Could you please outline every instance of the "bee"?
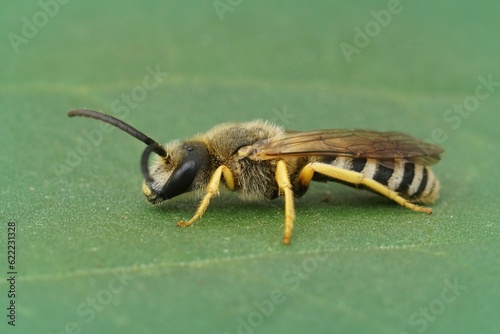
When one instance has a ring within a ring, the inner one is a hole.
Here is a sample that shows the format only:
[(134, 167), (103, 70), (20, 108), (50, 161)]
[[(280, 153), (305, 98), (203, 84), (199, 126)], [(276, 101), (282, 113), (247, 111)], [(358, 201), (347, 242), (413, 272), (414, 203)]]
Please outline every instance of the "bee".
[[(285, 217), (283, 243), (290, 244), (295, 217), (294, 197), (300, 197), (306, 193), (311, 181), (333, 181), (380, 194), (409, 209), (430, 214), (433, 209), (415, 204), (432, 204), (438, 196), (439, 182), (429, 167), (440, 160), (440, 154), (445, 151), (439, 146), (427, 143), (400, 132), (380, 132), (360, 129), (352, 130), (337, 129), (301, 132), (287, 130), (262, 120), (239, 123), (226, 123), (216, 126), (207, 132), (186, 140), (174, 140), (164, 146), (117, 118), (95, 111), (80, 109), (67, 112), (70, 117), (77, 116), (93, 118), (110, 124), (119, 128), (147, 145), (141, 157), (141, 170), (145, 180), (142, 186), (142, 191), (150, 203), (157, 204), (185, 193), (199, 191), (203, 193), (199, 206), (191, 219), (176, 223), (180, 227), (190, 226), (204, 214), (212, 198), (219, 193), (221, 183), (226, 189), (236, 192), (242, 200), (273, 199), (284, 195)], [(158, 156), (150, 166), (149, 161), (153, 153)]]

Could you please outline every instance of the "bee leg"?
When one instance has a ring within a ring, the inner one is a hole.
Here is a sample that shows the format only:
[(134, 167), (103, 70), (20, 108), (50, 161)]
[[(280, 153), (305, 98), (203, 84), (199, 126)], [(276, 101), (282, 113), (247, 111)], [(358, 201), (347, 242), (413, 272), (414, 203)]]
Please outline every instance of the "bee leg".
[(206, 188), (206, 193), (203, 197), (200, 203), (194, 216), (188, 221), (182, 221), (177, 223), (177, 226), (184, 227), (189, 226), (195, 222), (199, 218), (203, 215), (207, 208), (210, 202), (210, 199), (216, 195), (219, 191), (219, 186), (222, 175), (224, 175), (224, 179), (226, 186), (229, 190), (234, 190), (234, 180), (233, 176), (231, 172), (227, 167), (222, 165), (218, 167), (211, 177), (209, 182)]
[(285, 229), (284, 236), (282, 242), (287, 245), (291, 242), (292, 231), (295, 217), (294, 208), (294, 202), (293, 197), (292, 186), (289, 179), (286, 164), (282, 159), (277, 162), (276, 173), (275, 177), (280, 190), (284, 194), (285, 202)]
[(364, 174), (340, 168), (327, 164), (315, 162), (317, 163), (311, 163), (305, 166), (301, 171), (299, 177), (299, 181), (304, 185), (308, 185), (312, 177), (315, 172), (335, 179), (356, 185), (363, 185), (409, 209), (420, 212), (424, 212), (430, 214), (432, 213), (432, 209), (425, 207), (416, 205), (410, 202), (401, 196), (396, 192), (392, 190), (380, 183), (370, 178), (365, 178)]

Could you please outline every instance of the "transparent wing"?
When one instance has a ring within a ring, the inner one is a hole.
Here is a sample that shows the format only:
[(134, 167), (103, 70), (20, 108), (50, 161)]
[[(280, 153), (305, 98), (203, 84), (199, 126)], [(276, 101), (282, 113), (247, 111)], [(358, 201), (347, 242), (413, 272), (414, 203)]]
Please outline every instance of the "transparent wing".
[(305, 132), (288, 131), (282, 136), (264, 140), (254, 143), (252, 153), (252, 157), (263, 160), (291, 156), (341, 156), (357, 158), (391, 159), (399, 158), (423, 165), (430, 165), (440, 161), (440, 154), (445, 151), (439, 146), (425, 142), (400, 132), (381, 132), (359, 129), (353, 130), (336, 129)]

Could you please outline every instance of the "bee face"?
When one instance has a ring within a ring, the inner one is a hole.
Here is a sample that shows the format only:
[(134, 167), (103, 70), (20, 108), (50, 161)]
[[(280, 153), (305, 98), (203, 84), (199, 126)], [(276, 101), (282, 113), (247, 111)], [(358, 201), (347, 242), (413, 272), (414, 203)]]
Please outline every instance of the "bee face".
[(150, 169), (149, 177), (143, 182), (142, 190), (150, 203), (157, 204), (163, 201), (191, 191), (203, 188), (206, 183), (205, 178), (209, 175), (210, 163), (210, 157), (205, 145), (201, 142), (182, 142), (174, 141), (166, 146), (167, 153), (165, 157), (159, 156)]

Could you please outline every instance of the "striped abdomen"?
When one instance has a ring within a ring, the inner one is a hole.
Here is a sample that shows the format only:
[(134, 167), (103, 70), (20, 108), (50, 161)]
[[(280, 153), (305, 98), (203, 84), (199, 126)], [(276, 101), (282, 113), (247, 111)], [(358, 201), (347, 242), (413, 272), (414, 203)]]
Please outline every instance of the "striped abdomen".
[[(394, 159), (380, 160), (365, 158), (359, 158), (337, 157), (333, 158), (329, 157), (319, 157), (318, 162), (330, 164), (340, 168), (357, 172), (363, 174), (364, 177), (377, 181), (412, 202), (432, 203), (437, 197), (439, 186), (439, 182), (435, 177), (430, 167), (417, 164), (400, 159)], [(319, 180), (324, 179), (321, 177), (313, 177), (313, 180)]]

